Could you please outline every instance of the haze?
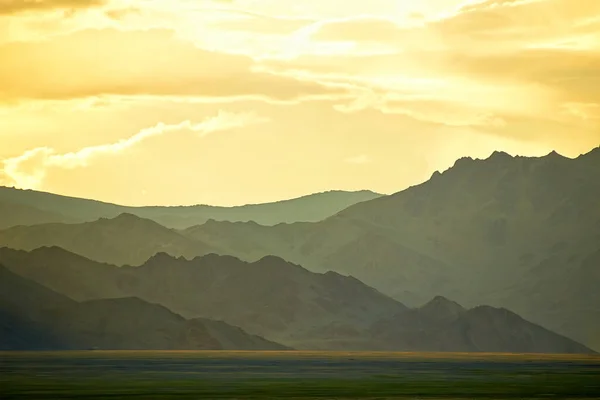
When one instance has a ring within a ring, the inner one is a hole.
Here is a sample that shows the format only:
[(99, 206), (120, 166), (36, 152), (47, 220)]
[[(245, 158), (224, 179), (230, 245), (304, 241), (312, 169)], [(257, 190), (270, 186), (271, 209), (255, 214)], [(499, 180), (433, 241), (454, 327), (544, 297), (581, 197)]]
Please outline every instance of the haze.
[(392, 0), (351, 1), (327, 0), (236, 0), (206, 1), (46, 0), (42, 1), (0, 1), (0, 185), (92, 198), (129, 205), (204, 204), (232, 205), (272, 201), (331, 189), (352, 190), (368, 189), (388, 194), (427, 180), (435, 170), (445, 170), (462, 156), (485, 158), (497, 149), (515, 155), (540, 156), (554, 150), (571, 158), (588, 151), (600, 143), (600, 3), (596, 0), (499, 0), (477, 1), (443, 0), (404, 1)]

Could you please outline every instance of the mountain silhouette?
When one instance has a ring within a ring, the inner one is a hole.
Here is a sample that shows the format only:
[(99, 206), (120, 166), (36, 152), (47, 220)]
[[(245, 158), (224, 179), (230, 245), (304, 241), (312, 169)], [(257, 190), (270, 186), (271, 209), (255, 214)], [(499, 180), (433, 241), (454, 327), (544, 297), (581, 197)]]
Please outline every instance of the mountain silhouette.
[(184, 256), (189, 258), (214, 251), (212, 247), (198, 241), (189, 238), (171, 229), (165, 227), (153, 221), (125, 213), (111, 219), (102, 218), (96, 221), (76, 224), (46, 224), (30, 226), (19, 226), (0, 231), (0, 244), (11, 248), (29, 250), (46, 246), (58, 246), (99, 261), (117, 264), (137, 265), (142, 263), (150, 257), (158, 252), (164, 251), (177, 256)]
[(228, 253), (251, 261), (265, 254), (275, 254), (315, 271), (332, 270), (352, 275), (405, 304), (415, 306), (437, 295), (453, 298), (470, 308), (482, 303), (514, 310), (528, 319), (566, 335), (600, 348), (600, 301), (596, 289), (600, 284), (597, 265), (600, 248), (600, 150), (596, 149), (575, 159), (566, 158), (554, 152), (543, 157), (514, 157), (498, 151), (485, 160), (459, 159), (449, 170), (436, 174), (428, 181), (395, 194), (354, 205), (321, 222), (285, 224), (272, 227), (214, 222), (186, 229), (183, 233), (196, 240), (218, 238), (218, 245)]
[(453, 299), (468, 308), (483, 304), (512, 310), (528, 320), (600, 350), (600, 300), (598, 296), (600, 255), (600, 150), (596, 149), (575, 159), (564, 157), (554, 152), (542, 157), (516, 157), (497, 151), (485, 160), (466, 158), (458, 160), (452, 168), (432, 176), (429, 181), (397, 193), (356, 204), (320, 222), (301, 222), (265, 226), (252, 222), (221, 222), (213, 220), (175, 232), (148, 220), (105, 220), (76, 225), (60, 224), (20, 227), (0, 231), (0, 245), (29, 250), (43, 246), (59, 246), (94, 260), (120, 265), (139, 265), (159, 251), (189, 259), (209, 253), (228, 254), (253, 263), (268, 255), (274, 255), (316, 272), (335, 271), (343, 275), (350, 275), (402, 303), (414, 307), (439, 295)]
[(119, 267), (96, 263), (56, 247), (39, 249), (29, 253), (5, 248), (0, 249), (0, 262), (15, 272), (79, 301), (116, 297), (138, 297), (150, 302), (161, 304), (187, 318), (204, 317), (223, 321), (241, 327), (247, 331), (292, 346), (336, 347), (328, 332), (334, 329), (352, 331), (363, 330), (380, 318), (393, 315), (405, 309), (403, 305), (356, 280), (333, 272), (317, 274), (273, 256), (267, 256), (254, 263), (247, 263), (230, 256), (207, 255), (189, 261), (183, 258), (175, 258), (160, 252), (139, 267)]
[(203, 223), (210, 219), (225, 221), (254, 221), (263, 225), (272, 225), (302, 221), (320, 221), (354, 204), (383, 196), (367, 190), (353, 192), (337, 190), (308, 195), (293, 199), (269, 203), (229, 207), (223, 207), (203, 205), (162, 207), (157, 206), (131, 207), (29, 190), (22, 190), (0, 186), (0, 229), (21, 225), (30, 225), (54, 222), (70, 223), (89, 222), (102, 218), (112, 219), (121, 214), (126, 213), (155, 221), (167, 227), (181, 229)]
[(572, 340), (529, 322), (509, 310), (487, 306), (480, 306), (467, 310), (455, 302), (437, 296), (435, 299), (420, 308), (409, 310), (389, 320), (379, 322), (373, 326), (372, 331), (374, 337), (378, 342), (387, 344), (387, 348), (403, 351), (429, 351), (539, 353), (588, 353), (592, 350)]
[(206, 350), (231, 349), (240, 350), (281, 350), (285, 347), (253, 335), (249, 335), (240, 329), (221, 322), (202, 319), (187, 320), (162, 306), (149, 303), (134, 297), (97, 300), (78, 303), (39, 284), (19, 276), (0, 265), (0, 350), (110, 349), (146, 349), (169, 350), (185, 349)]
[(23, 225), (31, 225), (49, 223), (72, 223), (77, 221), (76, 219), (60, 214), (49, 211), (46, 211), (22, 204), (3, 201), (0, 200), (0, 229), (6, 229), (14, 226)]
[[(506, 310), (487, 307), (467, 310), (454, 302), (439, 296), (418, 309), (410, 309), (350, 276), (344, 276), (335, 272), (315, 273), (275, 256), (268, 256), (250, 264), (231, 256), (208, 255), (190, 260), (159, 253), (139, 267), (117, 267), (92, 261), (53, 246), (29, 252), (0, 248), (0, 262), (19, 275), (37, 282), (84, 304), (110, 302), (110, 298), (139, 298), (146, 302), (160, 304), (186, 318), (207, 318), (242, 327), (245, 331), (294, 348), (316, 350), (341, 350), (470, 351), (590, 353), (586, 347), (531, 323)], [(111, 313), (120, 314), (115, 305)]]

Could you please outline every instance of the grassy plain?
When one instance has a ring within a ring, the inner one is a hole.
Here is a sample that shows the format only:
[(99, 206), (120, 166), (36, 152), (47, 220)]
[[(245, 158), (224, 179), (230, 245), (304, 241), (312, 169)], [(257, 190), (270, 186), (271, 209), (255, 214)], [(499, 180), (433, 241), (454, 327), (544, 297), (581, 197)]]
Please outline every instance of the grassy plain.
[(123, 398), (156, 399), (397, 399), (403, 398), (472, 399), (510, 399), (543, 398), (566, 399), (600, 399), (600, 357), (589, 356), (423, 353), (294, 352), (223, 352), (89, 351), (85, 352), (0, 352), (0, 399), (118, 399)]

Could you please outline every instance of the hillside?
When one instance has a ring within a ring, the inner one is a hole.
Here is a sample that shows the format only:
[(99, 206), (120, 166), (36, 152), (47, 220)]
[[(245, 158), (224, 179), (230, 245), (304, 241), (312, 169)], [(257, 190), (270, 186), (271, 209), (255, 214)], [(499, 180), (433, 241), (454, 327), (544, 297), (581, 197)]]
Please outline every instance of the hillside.
[(372, 332), (376, 341), (387, 344), (388, 348), (404, 351), (416, 351), (441, 352), (445, 351), (474, 352), (544, 353), (589, 353), (589, 349), (582, 345), (525, 320), (516, 314), (506, 309), (487, 306), (480, 306), (467, 310), (457, 303), (438, 296), (420, 308), (412, 309), (388, 320), (379, 322), (372, 327)]
[[(72, 223), (77, 222), (89, 222), (102, 218), (112, 219), (123, 213), (132, 214), (142, 218), (152, 220), (170, 228), (182, 229), (205, 222), (211, 219), (222, 221), (253, 221), (262, 225), (275, 225), (279, 223), (290, 223), (302, 221), (313, 222), (322, 220), (352, 205), (383, 196), (367, 190), (353, 192), (343, 191), (330, 191), (308, 195), (293, 199), (269, 203), (229, 207), (222, 207), (203, 205), (163, 207), (154, 206), (142, 207), (130, 207), (90, 200), (64, 196), (49, 193), (0, 187), (0, 229), (21, 225), (31, 225), (52, 222)], [(23, 207), (28, 207), (30, 211), (24, 212)]]
[(498, 151), (486, 160), (460, 159), (448, 171), (434, 174), (429, 181), (395, 194), (354, 205), (321, 222), (282, 224), (270, 227), (251, 222), (219, 222), (214, 220), (180, 231), (166, 230), (155, 223), (152, 228), (132, 229), (140, 222), (134, 219), (121, 226), (108, 220), (102, 223), (117, 226), (109, 239), (104, 239), (95, 223), (91, 223), (89, 232), (80, 227), (89, 225), (60, 225), (21, 227), (0, 231), (0, 245), (26, 249), (47, 245), (60, 246), (92, 259), (118, 264), (139, 264), (160, 251), (191, 258), (212, 252), (232, 255), (251, 262), (257, 261), (268, 255), (274, 255), (316, 272), (334, 271), (349, 275), (409, 306), (419, 305), (438, 295), (454, 299), (469, 308), (484, 304), (511, 309), (528, 320), (600, 349), (599, 287), (600, 219), (600, 148), (574, 159), (565, 158), (555, 153), (540, 158), (514, 157)]
[(49, 223), (69, 223), (76, 222), (76, 220), (65, 216), (48, 211), (45, 211), (29, 206), (23, 204), (0, 201), (0, 229), (6, 229), (14, 226), (23, 225), (31, 225)]
[(167, 252), (176, 256), (183, 256), (189, 258), (214, 251), (212, 248), (196, 240), (192, 240), (151, 220), (143, 219), (131, 214), (122, 214), (113, 219), (102, 219), (92, 222), (76, 224), (46, 224), (30, 226), (19, 226), (0, 231), (0, 246), (5, 246), (16, 249), (30, 250), (46, 246), (58, 246), (80, 255), (102, 262), (117, 264), (139, 265), (158, 252)]
[[(422, 308), (410, 309), (356, 280), (333, 272), (323, 274), (313, 273), (275, 257), (266, 257), (254, 263), (246, 263), (229, 256), (207, 255), (190, 261), (160, 253), (140, 267), (118, 267), (97, 263), (55, 247), (38, 249), (32, 252), (0, 249), (0, 261), (13, 271), (77, 300), (86, 300), (85, 304), (99, 303), (113, 315), (120, 316), (120, 307), (105, 298), (135, 297), (163, 305), (187, 318), (206, 317), (242, 327), (246, 331), (295, 348), (316, 350), (469, 351), (590, 353), (586, 347), (531, 323), (504, 309), (485, 307), (466, 310), (456, 303), (437, 297)], [(203, 326), (218, 328), (220, 323), (212, 322)], [(235, 332), (231, 332), (230, 340), (236, 340)], [(103, 314), (93, 310), (94, 316)]]
[(100, 349), (151, 349), (170, 350), (185, 349), (206, 350), (210, 349), (263, 350), (280, 350), (284, 347), (244, 332), (238, 328), (219, 322), (201, 319), (187, 320), (159, 305), (148, 303), (137, 298), (125, 298), (91, 301), (78, 303), (39, 284), (16, 275), (0, 265), (0, 350)]
[(406, 304), (417, 305), (437, 295), (443, 295), (469, 306), (485, 304), (509, 308), (537, 323), (600, 348), (600, 304), (596, 289), (600, 284), (597, 259), (600, 244), (600, 147), (575, 159), (566, 158), (554, 153), (539, 158), (515, 157), (498, 151), (486, 160), (460, 159), (448, 171), (434, 174), (429, 181), (401, 192), (352, 206), (321, 222), (310, 224), (301, 223), (264, 228), (250, 224), (213, 222), (187, 229), (184, 234), (197, 240), (212, 240), (229, 253), (251, 260), (266, 254), (275, 254), (315, 271), (331, 270), (350, 274)]
[(247, 331), (295, 347), (300, 343), (314, 342), (315, 347), (334, 339), (337, 331), (344, 335), (358, 335), (353, 331), (365, 329), (380, 318), (393, 315), (405, 309), (403, 305), (350, 277), (345, 277), (333, 272), (322, 274), (313, 273), (276, 257), (267, 257), (250, 264), (229, 256), (206, 255), (190, 261), (160, 253), (138, 267), (117, 267), (93, 262), (55, 247), (39, 249), (30, 253), (0, 248), (0, 262), (15, 272), (79, 301), (115, 297), (138, 297), (147, 301), (160, 304), (187, 318), (203, 317), (223, 321), (243, 328)]

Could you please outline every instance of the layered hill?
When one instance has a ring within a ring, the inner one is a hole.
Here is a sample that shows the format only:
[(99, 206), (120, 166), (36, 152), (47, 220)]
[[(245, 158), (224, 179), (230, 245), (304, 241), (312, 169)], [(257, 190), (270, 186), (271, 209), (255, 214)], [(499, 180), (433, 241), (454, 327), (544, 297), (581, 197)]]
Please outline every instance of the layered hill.
[(131, 214), (122, 214), (112, 219), (101, 219), (96, 221), (76, 224), (62, 224), (58, 223), (29, 226), (18, 226), (0, 231), (0, 245), (18, 249), (29, 250), (46, 246), (58, 246), (78, 254), (103, 262), (118, 264), (139, 265), (158, 252), (167, 252), (173, 255), (190, 258), (215, 251), (213, 248), (197, 240), (191, 239), (171, 229), (165, 227), (151, 220), (143, 219)]
[(253, 221), (263, 225), (272, 225), (302, 221), (314, 222), (322, 220), (354, 204), (380, 197), (380, 194), (365, 190), (353, 192), (345, 191), (330, 191), (277, 202), (230, 207), (222, 207), (203, 205), (168, 207), (151, 206), (147, 207), (130, 207), (90, 200), (64, 196), (49, 193), (0, 187), (0, 229), (21, 225), (30, 225), (54, 222), (70, 223), (79, 222), (89, 222), (102, 218), (111, 219), (125, 213), (152, 220), (170, 228), (180, 229), (203, 223), (210, 219), (225, 221)]
[(0, 229), (6, 229), (14, 226), (23, 225), (31, 225), (49, 223), (67, 223), (76, 222), (76, 220), (67, 216), (48, 211), (41, 210), (34, 207), (18, 203), (0, 201)]
[(281, 350), (285, 347), (256, 336), (250, 335), (238, 328), (222, 322), (200, 319), (187, 320), (162, 306), (149, 303), (135, 297), (91, 301), (78, 303), (39, 284), (19, 276), (0, 265), (0, 350), (110, 349), (145, 349), (168, 350), (186, 349), (205, 350), (231, 349), (248, 350)]
[(589, 349), (578, 343), (525, 320), (516, 314), (506, 309), (487, 306), (479, 306), (469, 309), (465, 309), (457, 303), (439, 296), (419, 308), (409, 310), (388, 320), (381, 321), (372, 327), (372, 332), (376, 342), (386, 344), (386, 349), (405, 351), (504, 352), (517, 353), (589, 353)]
[(107, 298), (135, 296), (150, 302), (158, 303), (187, 318), (203, 317), (223, 321), (243, 328), (249, 332), (289, 345), (310, 344), (315, 347), (334, 347), (337, 332), (344, 336), (355, 337), (359, 343), (362, 339), (358, 332), (366, 329), (378, 319), (394, 315), (405, 309), (403, 305), (356, 280), (333, 272), (322, 274), (314, 273), (276, 257), (266, 257), (254, 263), (247, 263), (230, 256), (207, 255), (189, 261), (183, 258), (174, 258), (164, 253), (158, 254), (139, 267), (118, 267), (97, 263), (55, 247), (39, 249), (30, 253), (5, 248), (0, 250), (0, 262), (15, 272), (79, 301)]
[[(208, 221), (204, 224), (168, 233), (188, 240), (185, 245), (160, 249), (163, 239), (153, 239), (149, 230), (131, 231), (111, 242), (111, 249), (98, 252), (82, 230), (73, 225), (61, 225), (71, 240), (57, 241), (58, 234), (36, 227), (24, 227), (0, 232), (0, 245), (26, 249), (47, 245), (58, 245), (93, 259), (118, 264), (138, 264), (159, 250), (189, 258), (211, 252), (234, 255), (247, 261), (256, 261), (267, 255), (275, 255), (317, 272), (333, 271), (354, 277), (401, 302), (411, 306), (421, 304), (438, 295), (454, 299), (468, 307), (484, 304), (511, 309), (531, 321), (600, 349), (600, 301), (597, 294), (600, 281), (600, 152), (600, 148), (572, 160), (555, 153), (540, 158), (514, 157), (498, 151), (485, 160), (462, 159), (446, 172), (434, 174), (427, 182), (398, 193), (354, 205), (318, 223), (298, 223), (263, 226), (256, 223)], [(133, 258), (130, 253), (138, 248), (147, 249)], [(135, 226), (131, 221), (125, 227)]]
[[(206, 255), (190, 261), (160, 253), (139, 267), (117, 267), (95, 262), (55, 247), (26, 252), (4, 248), (0, 250), (0, 262), (16, 273), (79, 301), (98, 301), (102, 299), (133, 297), (160, 304), (187, 318), (204, 317), (238, 326), (249, 332), (298, 349), (329, 350), (475, 351), (577, 353), (592, 352), (586, 347), (531, 323), (506, 310), (487, 307), (465, 310), (459, 305), (439, 297), (419, 309), (410, 309), (353, 278), (330, 272), (318, 274), (271, 255), (251, 264), (229, 256)], [(116, 306), (111, 311), (118, 315)]]
[(435, 174), (427, 182), (392, 195), (355, 205), (319, 223), (301, 223), (268, 227), (239, 223), (210, 222), (182, 232), (193, 239), (213, 241), (229, 253), (251, 260), (266, 254), (278, 255), (316, 271), (331, 270), (352, 275), (371, 286), (409, 305), (421, 304), (437, 294), (453, 298), (468, 306), (487, 304), (512, 309), (533, 321), (600, 348), (600, 300), (595, 288), (600, 287), (598, 254), (600, 247), (600, 147), (575, 159), (570, 159), (555, 153), (540, 158), (514, 157), (498, 151), (486, 160), (460, 159), (450, 170)]

